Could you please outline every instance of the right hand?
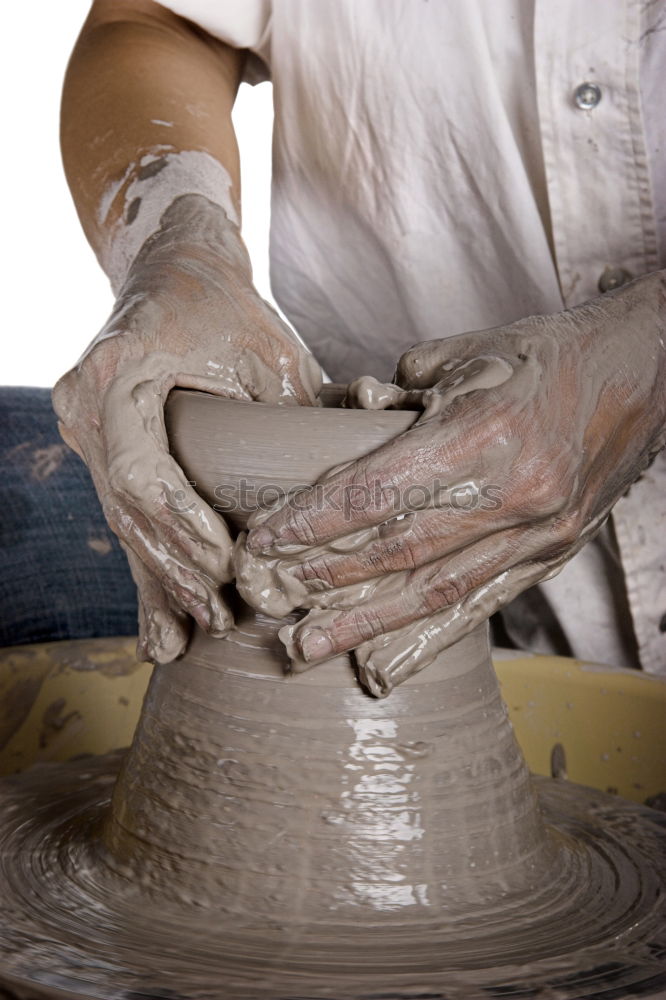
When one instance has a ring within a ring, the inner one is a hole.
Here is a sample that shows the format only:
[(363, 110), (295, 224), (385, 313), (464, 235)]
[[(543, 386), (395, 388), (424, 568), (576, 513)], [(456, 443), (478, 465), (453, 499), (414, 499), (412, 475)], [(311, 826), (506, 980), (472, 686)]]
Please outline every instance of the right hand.
[(177, 198), (162, 217), (160, 228), (143, 246), (130, 269), (109, 320), (76, 367), (63, 376), (52, 391), (62, 437), (88, 465), (107, 520), (126, 550), (139, 596), (139, 656), (166, 663), (182, 653), (189, 637), (189, 614), (211, 635), (222, 636), (233, 621), (220, 596), (220, 585), (231, 580), (232, 543), (224, 521), (194, 491), (169, 452), (162, 409), (173, 386), (202, 390), (233, 398), (312, 406), (322, 382), (318, 364), (253, 288), (249, 260), (238, 231), (220, 207), (196, 194)]

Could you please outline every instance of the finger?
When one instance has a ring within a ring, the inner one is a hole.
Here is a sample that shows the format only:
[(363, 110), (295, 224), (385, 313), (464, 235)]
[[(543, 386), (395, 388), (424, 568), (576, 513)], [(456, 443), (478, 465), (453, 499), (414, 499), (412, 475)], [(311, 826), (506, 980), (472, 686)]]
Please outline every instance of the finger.
[[(322, 381), (321, 369), (301, 339), (254, 289), (240, 288), (234, 302), (228, 303), (235, 315), (226, 318), (234, 330), (232, 349), (229, 356), (232, 367), (241, 359), (241, 368), (237, 370), (239, 381), (251, 388), (252, 398), (269, 402), (294, 400), (300, 405), (315, 405)], [(279, 381), (278, 387), (266, 390), (259, 388), (262, 382), (268, 387), (277, 374)], [(228, 298), (228, 289), (223, 290)]]
[(166, 544), (155, 530), (155, 523), (146, 517), (142, 510), (125, 507), (115, 495), (104, 497), (103, 510), (108, 522), (116, 533), (138, 557), (152, 578), (157, 581), (168, 595), (171, 603), (193, 617), (200, 627), (214, 636), (224, 636), (233, 625), (232, 616), (222, 600), (218, 582), (210, 577), (192, 562), (191, 553), (183, 554), (176, 543)]
[[(403, 354), (398, 363), (394, 377), (394, 382), (405, 390), (421, 390), (429, 388), (455, 369), (481, 356), (488, 356), (494, 342), (503, 345), (500, 354), (517, 362), (525, 361), (526, 357), (521, 350), (528, 342), (519, 329), (520, 324), (513, 324), (513, 336), (508, 336), (508, 328), (465, 332), (449, 338), (419, 343)], [(503, 353), (509, 344), (509, 356)]]
[[(148, 492), (142, 495), (133, 494), (132, 499), (164, 544), (183, 560), (184, 564), (190, 564), (217, 587), (221, 583), (229, 582), (232, 576), (231, 557), (233, 543), (228, 528), (222, 516), (210, 508), (183, 475), (179, 467), (175, 463), (157, 483), (152, 503)], [(158, 474), (162, 477), (163, 469)]]
[[(173, 513), (163, 495), (149, 504), (146, 496), (141, 498), (142, 506), (127, 499), (117, 492), (109, 492), (103, 499), (104, 514), (112, 528), (137, 554), (150, 573), (169, 594), (174, 604), (191, 614), (202, 628), (216, 635), (225, 634), (231, 624), (231, 617), (220, 597), (220, 585), (231, 577), (230, 557), (231, 543), (225, 525), (217, 540), (210, 532), (202, 538), (198, 526), (201, 519), (200, 507), (205, 507), (198, 497), (187, 504), (190, 495), (197, 495), (184, 490), (169, 493), (184, 497), (185, 510)], [(211, 511), (210, 523), (220, 519)], [(209, 520), (203, 513), (204, 524)]]
[(299, 401), (286, 372), (280, 372), (268, 367), (247, 348), (238, 352), (231, 361), (208, 362), (210, 375), (178, 374), (176, 378), (176, 387), (203, 391), (226, 398), (274, 403), (297, 404)]
[(476, 354), (480, 345), (478, 338), (474, 333), (467, 333), (442, 340), (427, 341), (416, 345), (402, 355), (398, 363), (394, 377), (394, 382), (404, 389), (426, 389), (437, 381), (447, 369), (452, 369)]
[(431, 498), (451, 484), (469, 480), (470, 455), (477, 455), (474, 429), (470, 427), (466, 439), (467, 449), (456, 443), (453, 429), (434, 436), (431, 427), (416, 425), (366, 456), (343, 467), (314, 485), (291, 496), (286, 504), (248, 533), (248, 549), (256, 554), (273, 552), (294, 551), (293, 546), (311, 547), (379, 524), (412, 509), (415, 502), (428, 507)]
[(224, 634), (231, 625), (230, 617), (219, 595), (220, 584), (231, 579), (232, 543), (224, 521), (199, 498), (168, 451), (160, 386), (151, 378), (137, 385), (135, 375), (119, 379), (105, 398), (103, 425), (106, 439), (108, 482), (102, 500), (107, 518), (119, 537), (128, 543), (178, 606), (192, 615), (203, 628), (216, 634)]
[(482, 587), (465, 596), (460, 603), (433, 616), (419, 620), (401, 629), (386, 633), (362, 645), (355, 650), (354, 655), (359, 671), (359, 680), (376, 697), (386, 697), (393, 688), (432, 663), (441, 652), (459, 641), (529, 587), (557, 573), (567, 559), (561, 558), (543, 562), (529, 562), (520, 564), (499, 575)]
[[(369, 454), (325, 477), (313, 486), (290, 497), (288, 502), (259, 525), (253, 526), (248, 535), (248, 549), (255, 554), (293, 552), (295, 546), (311, 547), (381, 523), (418, 507), (425, 508), (439, 505), (441, 496), (461, 487), (470, 487), (478, 494), (487, 487), (486, 476), (494, 470), (500, 483), (507, 474), (507, 462), (515, 458), (515, 445), (506, 439), (511, 426), (513, 400), (521, 395), (516, 389), (505, 398), (504, 383), (514, 375), (514, 366), (503, 357), (479, 356), (465, 366), (465, 372), (450, 385), (430, 394), (433, 404), (408, 430)], [(520, 386), (529, 375), (520, 370), (516, 373), (516, 385)], [(479, 403), (479, 393), (484, 394), (484, 406)], [(442, 407), (452, 408), (445, 415)], [(498, 441), (507, 446), (498, 448)]]
[(284, 551), (286, 547), (300, 546), (309, 547), (381, 522), (391, 516), (381, 496), (382, 486), (378, 480), (371, 486), (369, 476), (370, 465), (368, 458), (363, 458), (320, 483), (294, 494), (285, 505), (261, 524), (249, 530), (247, 543), (249, 551), (255, 554)]
[(398, 574), (394, 584), (389, 581), (386, 587), (358, 606), (334, 612), (312, 612), (294, 627), (292, 638), (296, 649), (304, 663), (317, 662), (357, 647), (379, 635), (407, 626), (419, 619), (430, 616), (446, 608), (457, 608), (471, 593), (543, 548), (542, 533), (522, 526), (487, 538), (449, 558), (431, 563), (405, 576)]
[(138, 557), (125, 545), (121, 543), (128, 559), (132, 576), (137, 587), (139, 610), (139, 636), (137, 644), (137, 658), (155, 663), (168, 663), (182, 655), (187, 645), (190, 630), (186, 615), (172, 606), (165, 590), (151, 574)]
[(304, 348), (272, 342), (267, 362), (248, 346), (235, 350), (227, 358), (221, 353), (216, 360), (208, 360), (205, 373), (198, 374), (182, 372), (176, 374), (175, 386), (209, 392), (229, 398), (298, 405), (316, 405), (316, 399), (321, 387), (321, 370), (312, 355)]
[[(317, 400), (323, 381), (323, 373), (320, 366), (297, 332), (287, 325), (272, 306), (262, 299), (262, 304), (267, 314), (270, 324), (268, 339), (271, 347), (282, 344), (277, 360), (277, 368), (281, 375), (285, 394), (293, 397), (299, 405), (317, 405)], [(279, 329), (281, 337), (277, 338), (274, 333), (275, 326)]]
[[(323, 586), (342, 587), (389, 573), (415, 569), (425, 564), (442, 558), (487, 536), (517, 523), (520, 515), (514, 510), (503, 508), (500, 487), (485, 489), (480, 503), (473, 494), (467, 493), (475, 506), (471, 508), (461, 492), (447, 507), (415, 512), (392, 519), (372, 529), (372, 535), (363, 546), (353, 551), (339, 552), (321, 547), (316, 555), (299, 562), (296, 555), (289, 573), (304, 585), (306, 592), (319, 592)], [(341, 539), (332, 544), (338, 549)]]
[[(108, 479), (100, 470), (109, 465), (103, 454), (89, 466), (106, 520), (123, 545), (135, 552), (151, 577), (160, 582), (175, 608), (181, 608), (194, 617), (200, 627), (215, 635), (224, 636), (234, 622), (219, 593), (219, 583), (231, 579), (231, 542), (223, 522), (221, 544), (202, 543), (189, 528), (181, 513), (179, 518), (168, 520), (169, 506), (177, 503), (179, 512), (190, 513), (206, 506), (185, 480), (183, 488), (166, 487), (154, 500), (147, 513), (138, 506), (137, 489), (134, 496), (124, 495), (122, 490), (113, 488)], [(211, 518), (199, 517), (206, 524), (221, 520), (211, 511)], [(192, 565), (192, 552), (198, 553), (200, 564), (198, 569)], [(145, 503), (147, 491), (140, 499)]]
[(245, 534), (240, 534), (237, 540), (234, 553), (235, 585), (238, 592), (248, 604), (274, 618), (282, 618), (297, 608), (340, 608), (359, 604), (398, 585), (397, 574), (390, 574), (367, 581), (361, 586), (333, 588), (326, 588), (311, 581), (308, 589), (293, 574), (293, 565), (288, 561), (273, 557), (255, 556), (249, 553), (245, 545)]

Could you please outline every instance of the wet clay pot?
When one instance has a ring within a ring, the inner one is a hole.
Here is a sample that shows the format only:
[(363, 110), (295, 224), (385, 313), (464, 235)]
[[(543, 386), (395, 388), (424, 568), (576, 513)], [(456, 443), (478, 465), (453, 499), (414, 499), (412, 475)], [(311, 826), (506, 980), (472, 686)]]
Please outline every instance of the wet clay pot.
[[(8, 930), (0, 940), (7, 984), (33, 984), (33, 995), (143, 998), (374, 998), (590, 997), (657, 996), (666, 987), (663, 854), (664, 836), (656, 813), (559, 781), (531, 780), (512, 732), (491, 663), (486, 627), (480, 628), (380, 701), (361, 688), (347, 656), (292, 676), (277, 631), (284, 623), (254, 612), (230, 591), (237, 627), (222, 641), (196, 633), (184, 659), (155, 669), (132, 747), (126, 755), (34, 770), (5, 784), (11, 819), (0, 826), (0, 888), (6, 887)], [(416, 417), (410, 412), (340, 410), (334, 388), (316, 410), (222, 400), (199, 393), (173, 392), (167, 411), (171, 449), (200, 493), (210, 504), (223, 494), (227, 519), (242, 529), (262, 487), (307, 485), (332, 467), (357, 457), (404, 431)], [(229, 495), (239, 499), (230, 513)]]
[[(513, 736), (491, 662), (486, 627), (478, 629), (426, 670), (397, 688), (385, 703), (369, 696), (358, 683), (350, 658), (344, 655), (305, 673), (291, 674), (277, 630), (284, 625), (235, 600), (236, 627), (224, 641), (197, 632), (184, 659), (155, 672), (134, 742), (121, 773), (104, 839), (111, 856), (158, 882), (164, 869), (169, 870), (167, 892), (191, 892), (194, 880), (202, 903), (296, 924), (327, 920), (353, 925), (366, 920), (388, 924), (430, 920), (433, 913), (468, 914), (506, 900), (508, 896), (544, 891), (544, 875), (568, 890), (557, 848), (546, 834), (526, 768)], [(167, 409), (172, 451), (204, 499), (238, 497), (240, 502), (226, 516), (235, 528), (244, 527), (261, 491), (311, 483), (330, 468), (357, 457), (398, 434), (415, 420), (414, 412), (295, 408), (227, 401), (197, 393), (177, 393)], [(331, 387), (328, 401), (339, 402), (339, 394)]]

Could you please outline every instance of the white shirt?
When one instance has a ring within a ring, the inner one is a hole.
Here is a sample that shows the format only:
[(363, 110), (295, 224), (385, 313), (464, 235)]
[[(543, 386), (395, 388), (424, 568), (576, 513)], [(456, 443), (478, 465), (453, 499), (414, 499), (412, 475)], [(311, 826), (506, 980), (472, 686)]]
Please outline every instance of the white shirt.
[[(276, 300), (334, 381), (347, 381), (366, 372), (388, 380), (401, 353), (414, 343), (504, 324), (525, 316), (555, 312), (597, 296), (605, 287), (666, 265), (666, 119), (662, 108), (666, 71), (666, 0), (272, 0), (169, 0), (164, 4), (230, 45), (251, 50), (247, 79), (272, 79), (275, 109), (270, 278)], [(607, 662), (666, 672), (666, 463), (661, 455), (647, 476), (614, 508), (613, 523), (554, 579), (520, 597), (504, 615), (511, 636), (528, 649), (566, 651)]]

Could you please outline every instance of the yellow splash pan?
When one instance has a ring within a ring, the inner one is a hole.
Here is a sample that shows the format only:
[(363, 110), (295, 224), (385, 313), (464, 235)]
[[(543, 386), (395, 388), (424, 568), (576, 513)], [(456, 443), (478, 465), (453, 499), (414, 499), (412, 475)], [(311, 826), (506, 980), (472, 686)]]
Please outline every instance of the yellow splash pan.
[[(531, 770), (538, 775), (557, 776), (641, 803), (666, 793), (666, 679), (566, 658), (497, 651), (494, 658), (504, 697), (519, 742)], [(135, 639), (123, 637), (58, 642), (0, 649), (0, 776), (18, 772), (39, 761), (65, 761), (82, 754), (101, 754), (130, 744), (152, 668), (135, 660)]]

